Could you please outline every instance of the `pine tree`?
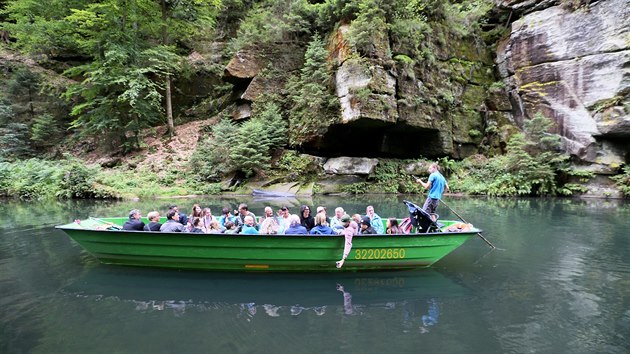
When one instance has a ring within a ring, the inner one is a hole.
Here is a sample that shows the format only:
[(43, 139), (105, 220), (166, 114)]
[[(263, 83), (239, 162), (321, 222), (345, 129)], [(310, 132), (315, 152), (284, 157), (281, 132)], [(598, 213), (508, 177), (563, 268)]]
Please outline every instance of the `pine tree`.
[(196, 177), (203, 182), (210, 181), (215, 182), (219, 180), (221, 176), (229, 173), (235, 171), (235, 167), (231, 159), (230, 154), (238, 133), (238, 128), (230, 119), (224, 119), (212, 127), (211, 137), (204, 140), (199, 143), (195, 152), (191, 157), (190, 162), (191, 169)]
[(287, 143), (287, 133), (286, 122), (284, 121), (280, 112), (280, 108), (273, 102), (265, 102), (258, 117), (263, 123), (263, 131), (260, 135), (266, 135), (269, 142), (269, 146), (272, 150), (283, 148)]
[(337, 118), (338, 112), (338, 98), (330, 93), (329, 86), (332, 76), (328, 68), (326, 59), (328, 55), (323, 42), (317, 33), (310, 42), (305, 54), (305, 63), (300, 72), (300, 77), (292, 79), (288, 86), (290, 98), (293, 103), (289, 116), (290, 128), (289, 141), (291, 145), (299, 145), (310, 138), (324, 133), (327, 126)]
[(237, 169), (242, 172), (248, 177), (253, 175), (258, 170), (268, 169), (271, 158), (269, 152), (270, 144), (270, 140), (266, 132), (265, 123), (259, 118), (252, 118), (246, 122), (240, 127), (236, 141), (230, 152), (230, 158)]

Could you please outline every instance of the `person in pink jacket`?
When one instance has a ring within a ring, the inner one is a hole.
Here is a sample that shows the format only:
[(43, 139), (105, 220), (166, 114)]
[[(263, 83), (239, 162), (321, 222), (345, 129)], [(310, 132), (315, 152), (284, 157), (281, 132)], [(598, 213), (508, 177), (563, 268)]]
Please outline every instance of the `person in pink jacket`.
[(350, 215), (344, 214), (340, 220), (344, 228), (342, 234), (345, 238), (344, 249), (342, 259), (336, 262), (336, 267), (341, 269), (352, 248), (352, 239), (355, 234), (357, 230), (351, 224), (351, 220)]

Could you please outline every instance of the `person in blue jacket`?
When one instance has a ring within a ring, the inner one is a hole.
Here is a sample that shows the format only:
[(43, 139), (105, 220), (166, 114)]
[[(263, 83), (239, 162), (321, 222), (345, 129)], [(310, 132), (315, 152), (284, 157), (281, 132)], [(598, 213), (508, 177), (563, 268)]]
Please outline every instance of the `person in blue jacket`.
[(428, 171), (430, 174), (427, 182), (425, 182), (421, 179), (417, 179), (418, 183), (422, 185), (424, 189), (429, 189), (429, 193), (425, 202), (423, 208), (427, 213), (431, 214), (436, 213), (439, 202), (441, 200), (443, 192), (449, 190), (448, 184), (443, 176), (439, 171), (439, 167), (437, 163), (433, 163), (429, 165)]
[(315, 226), (311, 229), (309, 233), (312, 234), (334, 235), (336, 234), (333, 230), (333, 229), (329, 227), (327, 222), (326, 221), (326, 215), (323, 213), (317, 213), (314, 219), (315, 221)]

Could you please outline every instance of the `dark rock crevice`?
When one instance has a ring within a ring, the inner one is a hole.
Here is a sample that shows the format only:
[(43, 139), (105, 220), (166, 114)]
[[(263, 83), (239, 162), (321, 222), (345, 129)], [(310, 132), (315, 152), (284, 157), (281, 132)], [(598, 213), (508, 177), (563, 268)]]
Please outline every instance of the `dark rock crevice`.
[(350, 123), (333, 125), (329, 127), (326, 133), (302, 146), (303, 151), (312, 154), (334, 157), (344, 156), (361, 157), (419, 158), (419, 156), (432, 157), (443, 156), (441, 139), (443, 139), (442, 135), (438, 130), (418, 128), (413, 126), (394, 124), (368, 119), (360, 119)]

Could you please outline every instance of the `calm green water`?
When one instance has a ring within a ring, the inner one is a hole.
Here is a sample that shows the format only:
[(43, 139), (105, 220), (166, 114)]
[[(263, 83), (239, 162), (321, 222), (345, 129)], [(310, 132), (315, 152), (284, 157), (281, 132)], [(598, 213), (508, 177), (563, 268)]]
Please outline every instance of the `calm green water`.
[[(629, 202), (597, 200), (515, 200), (451, 199), (448, 206), (485, 231), (485, 236), (501, 249), (492, 252), (480, 239), (472, 239), (428, 270), (396, 272), (337, 274), (243, 274), (175, 271), (103, 266), (53, 226), (89, 216), (126, 215), (130, 208), (140, 208), (145, 215), (151, 208), (164, 212), (171, 200), (131, 202), (60, 202), (38, 203), (3, 202), (0, 208), (0, 353), (436, 353), (629, 353), (630, 347), (630, 206)], [(300, 201), (311, 205), (342, 206), (349, 212), (364, 212), (366, 204), (373, 204), (382, 217), (404, 215), (405, 209), (399, 198), (388, 196), (370, 196), (356, 199), (324, 198)], [(176, 200), (182, 210), (189, 210), (193, 202), (211, 206), (215, 215), (224, 204), (235, 207), (240, 200), (205, 198)], [(265, 205), (279, 206), (286, 202), (243, 199), (258, 216)], [(457, 218), (441, 205), (439, 211), (443, 219)], [(299, 201), (287, 202), (295, 211)]]

